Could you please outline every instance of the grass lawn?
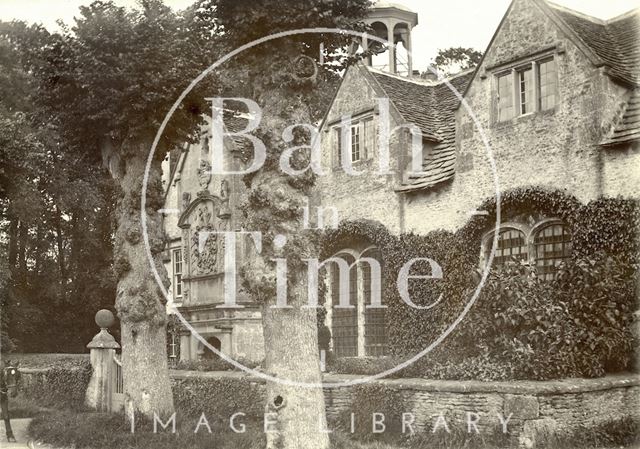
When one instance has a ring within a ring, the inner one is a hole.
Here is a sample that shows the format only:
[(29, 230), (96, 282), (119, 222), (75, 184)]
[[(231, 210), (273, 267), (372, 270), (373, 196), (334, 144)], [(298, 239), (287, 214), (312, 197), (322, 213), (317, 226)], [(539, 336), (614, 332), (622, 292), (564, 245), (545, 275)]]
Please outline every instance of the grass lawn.
[[(135, 449), (264, 449), (265, 441), (261, 422), (246, 421), (246, 433), (235, 433), (230, 430), (227, 422), (209, 422), (213, 433), (208, 433), (206, 427), (201, 426), (198, 433), (194, 433), (198, 419), (177, 419), (176, 435), (158, 427), (158, 433), (154, 433), (152, 424), (138, 418), (135, 431), (131, 433), (129, 425), (125, 421), (122, 415), (98, 413), (85, 411), (57, 411), (38, 414), (29, 425), (28, 434), (36, 440), (59, 447), (73, 447), (77, 449)], [(358, 442), (353, 440), (350, 435), (335, 433), (331, 435), (333, 449), (494, 449), (516, 446), (505, 441), (489, 440), (476, 436), (471, 439), (466, 435), (447, 434), (443, 432), (438, 435), (425, 434), (394, 442)], [(605, 439), (597, 442), (593, 440), (571, 441), (562, 443), (554, 442), (544, 446), (550, 449), (591, 449), (638, 448), (638, 439), (632, 438), (618, 441), (623, 444), (614, 444), (614, 441)]]

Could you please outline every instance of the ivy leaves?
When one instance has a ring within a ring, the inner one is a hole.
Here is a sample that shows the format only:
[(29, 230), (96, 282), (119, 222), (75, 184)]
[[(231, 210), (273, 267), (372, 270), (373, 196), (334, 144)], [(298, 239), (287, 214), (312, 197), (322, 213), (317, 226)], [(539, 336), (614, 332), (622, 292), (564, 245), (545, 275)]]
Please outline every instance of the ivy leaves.
[[(573, 250), (571, 259), (562, 266), (552, 282), (544, 281), (536, 277), (530, 267), (516, 265), (492, 271), (474, 307), (451, 336), (416, 366), (407, 371), (407, 375), (442, 376), (455, 379), (482, 378), (487, 380), (504, 379), (552, 379), (568, 377), (594, 377), (626, 369), (631, 361), (633, 338), (630, 329), (635, 301), (635, 288), (638, 259), (637, 235), (639, 210), (637, 201), (623, 198), (603, 198), (584, 204), (562, 191), (549, 191), (536, 186), (503, 192), (500, 205), (503, 217), (538, 215), (561, 218), (571, 230)], [(362, 220), (341, 223), (338, 229), (325, 233), (322, 257), (326, 258), (357, 240), (379, 246), (384, 264), (383, 304), (388, 305), (387, 314), (390, 354), (402, 357), (419, 353), (456, 318), (477, 283), (472, 274), (477, 268), (481, 236), (495, 227), (496, 198), (489, 198), (478, 208), (489, 212), (489, 216), (476, 216), (454, 234), (438, 230), (424, 235), (406, 234), (394, 236), (380, 223)], [(428, 312), (412, 310), (399, 299), (395, 283), (399, 268), (411, 257), (431, 257), (443, 266), (444, 278), (438, 284), (433, 280), (413, 285), (411, 295), (418, 302), (443, 292), (447, 300), (442, 308)]]

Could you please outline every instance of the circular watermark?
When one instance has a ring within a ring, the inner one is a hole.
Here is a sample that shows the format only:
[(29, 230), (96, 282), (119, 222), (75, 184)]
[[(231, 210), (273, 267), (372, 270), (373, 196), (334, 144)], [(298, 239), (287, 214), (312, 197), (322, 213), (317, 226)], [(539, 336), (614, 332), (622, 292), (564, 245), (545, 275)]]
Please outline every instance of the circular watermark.
[[(302, 382), (284, 378), (275, 377), (242, 364), (212, 345), (188, 322), (175, 305), (172, 304), (172, 312), (176, 314), (184, 325), (199, 342), (227, 362), (239, 369), (258, 378), (291, 386), (309, 388), (341, 388), (365, 383), (386, 377), (407, 367), (426, 355), (451, 334), (464, 318), (476, 301), (489, 275), (499, 235), (501, 217), (500, 202), (500, 191), (496, 165), (489, 141), (479, 120), (461, 93), (446, 79), (441, 79), (436, 70), (429, 66), (428, 70), (435, 74), (456, 96), (475, 125), (481, 137), (493, 175), (496, 192), (496, 223), (492, 246), (478, 285), (464, 308), (455, 320), (429, 345), (417, 354), (392, 368), (377, 374), (338, 382)], [(386, 40), (371, 34), (336, 28), (302, 28), (272, 34), (245, 44), (228, 53), (216, 61), (191, 82), (174, 103), (163, 120), (154, 138), (147, 160), (143, 179), (141, 199), (141, 223), (146, 254), (156, 281), (167, 301), (171, 299), (156, 268), (149, 241), (146, 212), (146, 193), (150, 169), (158, 144), (166, 126), (178, 107), (193, 88), (214, 70), (235, 56), (248, 49), (269, 41), (297, 34), (334, 34), (347, 35), (379, 42), (384, 45), (388, 44)]]

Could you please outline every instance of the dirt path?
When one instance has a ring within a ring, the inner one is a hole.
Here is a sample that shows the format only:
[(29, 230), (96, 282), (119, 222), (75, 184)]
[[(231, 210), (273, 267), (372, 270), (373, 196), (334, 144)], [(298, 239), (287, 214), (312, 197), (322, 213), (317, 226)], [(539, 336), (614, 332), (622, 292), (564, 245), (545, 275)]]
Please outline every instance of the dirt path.
[(13, 443), (14, 442), (9, 443), (6, 438), (4, 421), (0, 421), (0, 448), (5, 449), (5, 448), (20, 449), (54, 449), (50, 446), (44, 445), (40, 445), (31, 441), (28, 437), (27, 432), (27, 428), (32, 418), (23, 418), (21, 419), (11, 419), (11, 426), (17, 442)]

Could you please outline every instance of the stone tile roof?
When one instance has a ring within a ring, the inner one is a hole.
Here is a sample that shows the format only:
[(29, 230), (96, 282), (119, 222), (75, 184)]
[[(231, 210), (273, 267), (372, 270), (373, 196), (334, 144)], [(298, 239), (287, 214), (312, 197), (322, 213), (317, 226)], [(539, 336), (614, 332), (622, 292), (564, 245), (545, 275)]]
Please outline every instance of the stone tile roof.
[(433, 95), (434, 87), (424, 82), (409, 79), (368, 68), (370, 72), (376, 80), (387, 96), (407, 123), (411, 123), (417, 125), (421, 130), (424, 137), (435, 141), (439, 140), (437, 114), (433, 107), (434, 103)]
[(555, 12), (586, 46), (591, 49), (604, 64), (609, 67), (609, 75), (632, 84), (640, 85), (640, 10), (635, 10), (612, 19), (606, 21), (586, 16), (577, 12), (549, 3)]
[[(370, 69), (371, 73), (406, 122), (415, 124), (420, 127), (424, 137), (435, 142), (435, 148), (424, 157), (422, 173), (410, 175), (397, 190), (404, 192), (427, 189), (453, 178), (455, 171), (455, 135), (456, 131), (455, 112), (460, 102), (458, 97), (445, 82), (431, 83), (422, 83)], [(468, 71), (451, 78), (447, 81), (462, 95), (473, 75), (473, 71)]]
[(601, 142), (602, 146), (613, 146), (637, 140), (640, 140), (640, 88), (633, 90), (629, 95), (628, 99), (622, 108), (614, 126)]

